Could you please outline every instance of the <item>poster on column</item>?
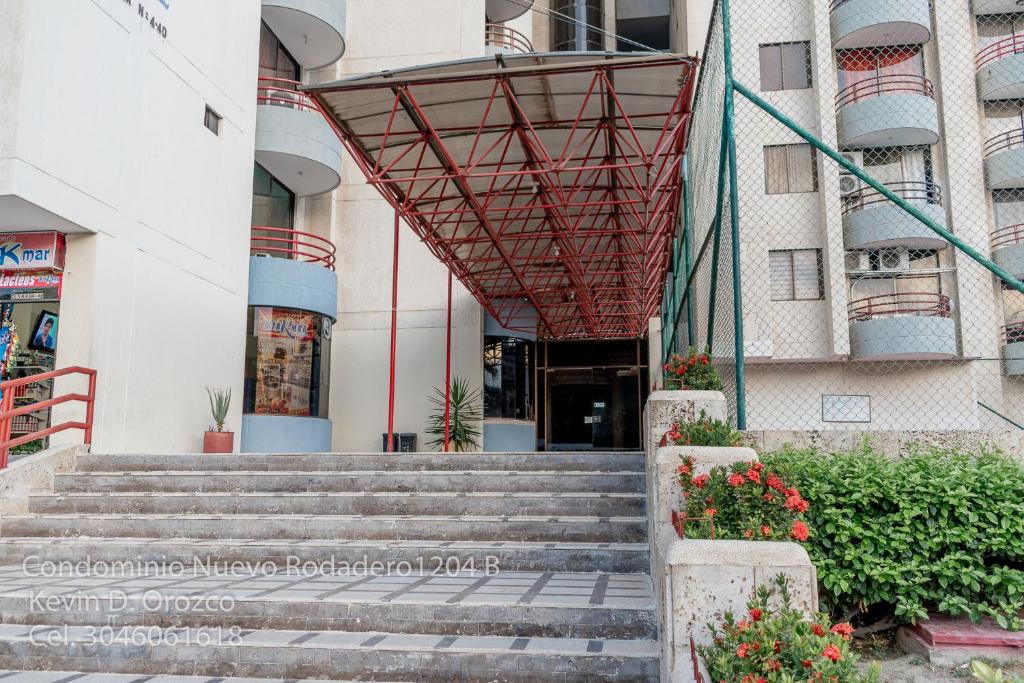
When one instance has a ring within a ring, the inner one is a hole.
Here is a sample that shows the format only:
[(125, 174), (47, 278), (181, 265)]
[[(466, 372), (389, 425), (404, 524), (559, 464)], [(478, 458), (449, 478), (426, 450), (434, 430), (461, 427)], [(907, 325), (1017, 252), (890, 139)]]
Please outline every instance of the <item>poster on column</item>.
[(257, 389), (255, 411), (259, 414), (271, 414), (305, 416), (310, 414), (310, 396), (312, 381), (313, 344), (315, 331), (314, 314), (295, 310), (259, 306), (256, 310), (257, 361)]

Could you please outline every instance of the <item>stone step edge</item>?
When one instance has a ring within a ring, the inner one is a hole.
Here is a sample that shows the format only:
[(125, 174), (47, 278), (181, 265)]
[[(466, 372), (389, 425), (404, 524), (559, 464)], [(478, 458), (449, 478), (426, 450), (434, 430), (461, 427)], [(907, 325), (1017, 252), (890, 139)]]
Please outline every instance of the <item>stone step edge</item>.
[(625, 500), (645, 499), (647, 494), (639, 493), (601, 492), (512, 492), (490, 491), (448, 492), (372, 491), (245, 491), (89, 491), (55, 492), (42, 491), (30, 493), (33, 498), (94, 498), (159, 497), (195, 497), (199, 493), (204, 498), (214, 498), (245, 497), (249, 498), (266, 497), (285, 498), (289, 497), (308, 498), (385, 498), (398, 496), (443, 499), (475, 498), (484, 499), (496, 498), (514, 500), (524, 499), (565, 500), (581, 499), (586, 500), (618, 499)]
[[(17, 683), (20, 675), (27, 674), (31, 676), (33, 683), (56, 683), (73, 680), (77, 683), (136, 683), (140, 680), (140, 674), (105, 673), (56, 670), (16, 670), (0, 668), (0, 679)], [(260, 679), (248, 677), (219, 677), (219, 683), (360, 683), (350, 680), (304, 679), (290, 679), (272, 678)], [(193, 676), (157, 674), (153, 675), (141, 676), (147, 683), (208, 683), (212, 676)]]
[(406, 515), (340, 515), (273, 513), (264, 514), (244, 513), (96, 513), (35, 513), (3, 517), (5, 524), (31, 520), (81, 520), (98, 519), (114, 521), (123, 519), (144, 520), (168, 519), (195, 520), (257, 521), (288, 519), (298, 521), (308, 520), (346, 522), (367, 520), (381, 522), (489, 522), (498, 523), (521, 522), (551, 522), (588, 524), (599, 523), (632, 524), (647, 522), (646, 516), (570, 516), (548, 515)]
[(345, 539), (268, 539), (243, 537), (218, 539), (182, 537), (171, 538), (157, 537), (113, 536), (85, 537), (0, 536), (0, 545), (47, 545), (58, 546), (107, 544), (105, 545), (126, 544), (143, 547), (157, 547), (161, 545), (192, 546), (200, 547), (228, 545), (250, 547), (272, 546), (286, 548), (299, 548), (306, 546), (348, 548), (424, 548), (436, 550), (464, 549), (507, 550), (594, 550), (631, 552), (648, 550), (650, 546), (645, 542), (624, 542), (620, 543), (596, 542), (506, 541), (440, 541), (408, 539), (401, 540)]
[(588, 477), (597, 476), (644, 476), (643, 470), (476, 470), (472, 469), (462, 470), (457, 469), (445, 470), (403, 470), (391, 469), (369, 470), (364, 469), (356, 470), (245, 470), (223, 469), (199, 470), (84, 470), (55, 474), (57, 478), (112, 476), (280, 476), (288, 475), (305, 476), (379, 476), (383, 475), (408, 476), (492, 476), (500, 477), (549, 476), (569, 476)]
[[(130, 640), (136, 630), (145, 640), (144, 644), (162, 644), (170, 639), (200, 648), (217, 647), (279, 649), (308, 649), (356, 651), (455, 653), (468, 654), (516, 654), (530, 656), (611, 657), (627, 659), (652, 659), (660, 656), (659, 641), (647, 639), (625, 640), (614, 639), (489, 636), (444, 636), (428, 634), (408, 634), (373, 631), (360, 632), (340, 631), (309, 631), (266, 629), (257, 630), (239, 629), (240, 634), (238, 642), (202, 643), (208, 638), (233, 639), (231, 630), (226, 628), (140, 626), (127, 628), (123, 635), (125, 642), (118, 642), (120, 627), (113, 627), (110, 646), (139, 644)], [(0, 643), (42, 642), (51, 647), (81, 643), (95, 645), (104, 635), (97, 633), (95, 628), (86, 626), (0, 624)], [(335, 642), (315, 642), (319, 636), (325, 636)], [(458, 640), (473, 641), (460, 646)], [(351, 637), (351, 642), (341, 641), (346, 636)], [(598, 642), (602, 647), (593, 647)]]

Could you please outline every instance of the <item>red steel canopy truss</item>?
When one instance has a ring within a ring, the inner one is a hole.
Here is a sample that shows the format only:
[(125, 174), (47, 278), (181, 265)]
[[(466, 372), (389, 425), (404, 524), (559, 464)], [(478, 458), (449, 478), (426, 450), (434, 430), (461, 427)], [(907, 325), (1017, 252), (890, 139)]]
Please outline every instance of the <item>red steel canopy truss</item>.
[(672, 56), (576, 53), (511, 55), (388, 72), (307, 88), (368, 180), (484, 306), (505, 328), (530, 330), (552, 339), (638, 337), (646, 335), (647, 320), (657, 313), (681, 196), (681, 163), (695, 79), (696, 60)]

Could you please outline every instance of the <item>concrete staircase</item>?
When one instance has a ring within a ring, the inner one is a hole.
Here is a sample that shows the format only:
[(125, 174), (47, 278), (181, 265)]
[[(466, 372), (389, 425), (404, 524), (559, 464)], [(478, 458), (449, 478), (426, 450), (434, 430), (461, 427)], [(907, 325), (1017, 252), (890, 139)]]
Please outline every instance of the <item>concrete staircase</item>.
[[(214, 677), (380, 681), (512, 682), (657, 681), (658, 675), (657, 617), (648, 566), (642, 454), (251, 455), (83, 456), (72, 474), (57, 475), (54, 491), (32, 495), (28, 515), (0, 519), (0, 669)], [(4, 683), (17, 682), (22, 674), (0, 674)]]

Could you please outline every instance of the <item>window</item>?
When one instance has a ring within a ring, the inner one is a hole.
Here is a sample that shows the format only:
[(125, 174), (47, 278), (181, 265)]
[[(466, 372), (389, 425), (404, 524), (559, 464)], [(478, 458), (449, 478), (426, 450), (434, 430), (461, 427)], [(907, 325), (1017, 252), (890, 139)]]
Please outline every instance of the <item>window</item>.
[(799, 250), (769, 250), (770, 288), (772, 301), (818, 300), (824, 299), (824, 284), (822, 250), (818, 249), (803, 249)]
[(533, 342), (516, 338), (487, 335), (484, 341), (484, 413), (486, 418), (500, 418), (524, 420), (533, 420), (532, 386), (533, 382)]
[(762, 92), (803, 89), (812, 87), (812, 72), (809, 42), (792, 42), (788, 43), (766, 44), (760, 46), (760, 71)]
[(277, 37), (265, 23), (261, 23), (259, 59), (259, 78), (276, 79), (281, 79), (298, 82), (300, 74), (298, 63), (286, 50)]
[(282, 237), (283, 233), (281, 229), (292, 229), (295, 206), (295, 195), (283, 185), (259, 164), (255, 164), (253, 188), (252, 215), (252, 235), (251, 248), (253, 253), (279, 257), (290, 258), (294, 255), (288, 248), (290, 243)]
[(250, 307), (248, 314), (248, 333), (246, 341), (244, 413), (299, 416), (327, 417), (330, 370), (330, 346), (331, 320), (320, 313), (274, 307)]
[(219, 135), (220, 123), (223, 118), (214, 111), (214, 110), (207, 105), (205, 109), (204, 124), (208, 129), (216, 135)]
[(603, 28), (604, 22), (603, 0), (556, 0), (552, 3), (551, 26), (551, 40), (554, 51), (600, 51), (604, 49), (604, 37), (597, 29)]
[(764, 146), (764, 155), (766, 194), (804, 193), (817, 191), (817, 162), (814, 150), (809, 144), (794, 144), (788, 145)]

